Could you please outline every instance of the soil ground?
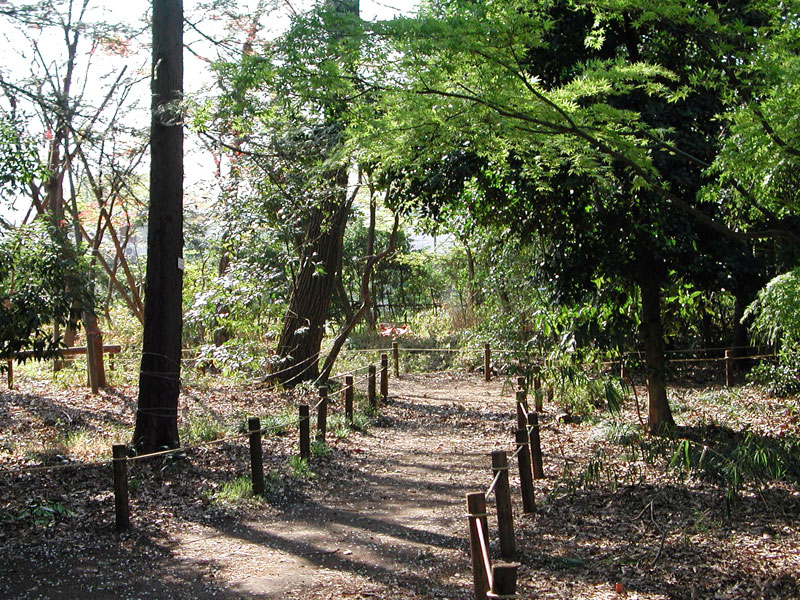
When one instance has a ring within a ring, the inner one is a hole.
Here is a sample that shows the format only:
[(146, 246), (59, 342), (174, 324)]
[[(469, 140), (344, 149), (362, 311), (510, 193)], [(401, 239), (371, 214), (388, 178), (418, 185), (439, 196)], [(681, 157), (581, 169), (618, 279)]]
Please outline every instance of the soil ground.
[[(249, 472), (248, 451), (243, 438), (191, 449), (182, 460), (150, 460), (131, 464), (131, 531), (115, 534), (110, 466), (78, 466), (127, 436), (135, 407), (135, 389), (112, 389), (95, 398), (76, 389), (58, 391), (45, 384), (22, 381), (19, 390), (0, 395), (0, 584), (0, 598), (132, 598), (467, 599), (472, 596), (464, 494), (487, 489), (491, 481), (489, 453), (496, 448), (512, 450), (514, 400), (507, 382), (484, 383), (477, 375), (439, 373), (392, 379), (391, 399), (366, 431), (329, 439), (329, 454), (312, 458), (310, 479), (287, 462), (296, 451), (295, 430), (263, 438), (269, 489), (265, 499), (225, 499), (226, 485)], [(549, 404), (542, 415), (546, 478), (536, 482), (537, 514), (522, 515), (515, 461), (511, 469), (521, 598), (800, 598), (800, 493), (796, 485), (774, 482), (743, 490), (731, 502), (720, 484), (668, 473), (664, 457), (624, 456), (627, 447), (611, 440), (597, 421), (573, 422)], [(786, 404), (743, 392), (727, 403), (712, 401), (713, 394), (684, 388), (672, 394), (678, 420), (689, 424), (712, 421), (773, 436), (798, 434), (797, 420)], [(292, 414), (299, 399), (252, 389), (218, 388), (200, 391), (186, 390), (181, 400), (183, 423), (197, 422), (197, 414), (224, 424), (248, 414)], [(81, 456), (78, 434), (65, 438), (64, 429), (102, 439), (105, 448), (87, 447)], [(490, 538), (494, 557), (499, 554), (490, 496)], [(630, 401), (619, 420), (636, 422)], [(57, 466), (56, 470), (24, 471), (34, 465)], [(730, 410), (737, 403), (751, 407), (749, 412)]]

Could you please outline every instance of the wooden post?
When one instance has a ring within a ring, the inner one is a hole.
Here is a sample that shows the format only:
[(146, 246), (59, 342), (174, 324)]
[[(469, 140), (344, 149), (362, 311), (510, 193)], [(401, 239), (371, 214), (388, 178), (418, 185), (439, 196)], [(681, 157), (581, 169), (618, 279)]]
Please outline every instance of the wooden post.
[(392, 344), (392, 351), (394, 372), (394, 376), (399, 379), (399, 347), (398, 342), (394, 341)]
[(497, 510), (498, 530), (502, 558), (512, 559), (516, 553), (516, 547), (514, 533), (512, 507), (510, 490), (508, 461), (506, 450), (496, 450), (491, 453), (493, 474), (498, 480), (494, 490)]
[(628, 371), (627, 366), (624, 360), (622, 358), (620, 361), (620, 379), (625, 383), (628, 379)]
[(526, 515), (535, 513), (535, 497), (533, 484), (529, 438), (526, 430), (524, 426), (515, 430), (515, 436), (517, 447), (519, 452), (517, 457), (520, 477), (520, 481), (523, 504), (523, 511)]
[(551, 406), (553, 405), (554, 395), (554, 391), (552, 387), (548, 387), (547, 390), (547, 400), (549, 405)]
[(354, 419), (353, 407), (354, 395), (354, 377), (348, 374), (345, 378), (345, 413), (347, 422), (352, 423)]
[(319, 398), (320, 398), (317, 411), (317, 424), (316, 441), (325, 442), (327, 427), (328, 397), (328, 390), (327, 386), (320, 386), (318, 389)]
[(100, 371), (102, 364), (102, 348), (99, 349), (99, 354), (101, 363), (98, 365), (98, 342), (99, 332), (93, 331), (86, 331), (86, 349), (87, 381), (93, 395), (99, 394), (100, 380)]
[(369, 365), (368, 372), (368, 404), (371, 409), (375, 409), (377, 405), (376, 396), (376, 365)]
[(526, 378), (523, 376), (518, 376), (517, 379), (517, 385), (518, 391), (521, 391), (526, 392), (527, 385)]
[(248, 422), (249, 442), (251, 462), (251, 476), (253, 492), (254, 495), (264, 495), (265, 491), (261, 430), (260, 421), (259, 417), (249, 417)]
[(487, 593), (490, 589), (489, 582), (489, 565), (488, 546), (486, 542), (488, 535), (486, 500), (483, 492), (467, 493), (468, 526), (469, 530), (474, 590), (474, 600), (487, 600)]
[(492, 567), (492, 586), (491, 593), (487, 595), (490, 598), (507, 599), (518, 598), (517, 591), (517, 571), (520, 564), (497, 564)]
[(14, 384), (13, 363), (13, 359), (8, 359), (7, 364), (7, 376), (8, 388), (9, 390), (13, 389)]
[(541, 384), (541, 380), (539, 376), (536, 376), (533, 381), (534, 392), (534, 396), (535, 408), (537, 412), (542, 412), (543, 408)]
[(384, 404), (388, 402), (388, 382), (389, 378), (388, 365), (388, 356), (384, 352), (381, 356), (381, 369), (380, 390), (381, 402)]
[(485, 381), (488, 382), (491, 380), (491, 369), (490, 371), (491, 357), (490, 344), (485, 342), (484, 347), (484, 352), (483, 356), (484, 362), (484, 367)]
[(528, 412), (528, 424), (531, 428), (529, 435), (529, 439), (534, 479), (544, 479), (542, 454), (541, 449), (539, 427), (538, 413), (534, 412)]
[(734, 386), (734, 380), (733, 359), (731, 350), (725, 350), (725, 362), (726, 384), (727, 387), (730, 388)]
[(299, 405), (299, 439), (300, 455), (302, 459), (310, 459), (310, 416), (309, 405), (305, 404)]
[(120, 444), (112, 446), (114, 491), (115, 504), (116, 528), (117, 531), (124, 531), (130, 529), (130, 519), (128, 489), (127, 464), (127, 450), (125, 444)]

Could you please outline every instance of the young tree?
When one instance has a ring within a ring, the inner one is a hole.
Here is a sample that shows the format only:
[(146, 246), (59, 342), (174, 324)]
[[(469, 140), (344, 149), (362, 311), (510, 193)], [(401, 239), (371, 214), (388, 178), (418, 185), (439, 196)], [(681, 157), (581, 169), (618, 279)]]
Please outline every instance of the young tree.
[[(11, 26), (6, 34), (18, 42), (14, 47), (19, 56), (19, 61), (9, 61), (0, 77), (0, 82), (10, 113), (25, 118), (28, 135), (45, 139), (47, 176), (28, 181), (24, 192), (30, 197), (31, 207), (23, 222), (38, 218), (49, 218), (58, 229), (70, 222), (74, 246), (64, 251), (81, 254), (85, 242), (91, 247), (91, 258), (85, 265), (91, 278), (95, 278), (98, 264), (105, 270), (111, 287), (115, 287), (137, 317), (141, 317), (141, 302), (112, 218), (115, 210), (126, 212), (128, 189), (140, 156), (136, 149), (137, 139), (122, 122), (134, 105), (130, 93), (137, 82), (122, 65), (117, 73), (115, 60), (128, 53), (127, 46), (134, 33), (130, 28), (96, 19), (90, 0), (78, 2), (40, 2), (29, 5), (5, 5), (0, 12)], [(105, 386), (101, 335), (96, 316), (97, 306), (84, 305), (82, 319), (87, 341), (87, 360), (92, 390)], [(108, 234), (113, 241), (112, 259), (127, 275), (126, 285), (121, 282), (103, 254)], [(61, 326), (68, 325), (63, 333), (64, 343), (73, 346), (76, 330), (76, 321), (53, 324), (55, 338), (61, 338)], [(103, 55), (112, 66), (95, 64), (95, 53)]]
[(145, 298), (145, 319), (137, 411), (133, 442), (140, 453), (148, 453), (163, 448), (179, 447), (177, 420), (181, 362), (183, 253), (183, 124), (182, 107), (183, 75), (183, 0), (153, 0), (152, 98), (151, 137), (150, 201), (148, 217), (148, 247)]

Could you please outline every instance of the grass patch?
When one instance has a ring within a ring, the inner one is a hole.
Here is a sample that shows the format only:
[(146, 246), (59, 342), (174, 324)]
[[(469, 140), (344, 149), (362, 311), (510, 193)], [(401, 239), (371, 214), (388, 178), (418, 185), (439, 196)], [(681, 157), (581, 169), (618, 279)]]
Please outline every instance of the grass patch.
[(307, 480), (313, 479), (315, 475), (311, 469), (308, 460), (304, 459), (297, 455), (290, 457), (288, 461), (291, 476), (296, 479)]
[(180, 433), (181, 439), (183, 443), (188, 444), (213, 441), (224, 437), (226, 430), (225, 425), (218, 419), (206, 413), (201, 415), (192, 415), (188, 417)]
[(320, 440), (315, 440), (310, 444), (311, 455), (317, 457), (323, 457), (327, 456), (330, 452), (330, 448), (324, 441)]

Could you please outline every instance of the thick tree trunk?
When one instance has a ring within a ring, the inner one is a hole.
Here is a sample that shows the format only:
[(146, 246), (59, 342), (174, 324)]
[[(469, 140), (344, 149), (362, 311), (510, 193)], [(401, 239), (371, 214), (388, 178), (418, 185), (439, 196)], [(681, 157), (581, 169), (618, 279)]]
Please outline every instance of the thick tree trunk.
[(641, 283), (640, 287), (642, 300), (642, 330), (645, 352), (647, 387), (649, 400), (648, 409), (648, 428), (651, 433), (660, 433), (670, 427), (674, 427), (674, 422), (667, 398), (665, 379), (666, 371), (666, 365), (660, 302), (660, 288), (657, 283), (649, 281)]
[(182, 43), (183, 11), (182, 0), (153, 0), (153, 40), (150, 199), (148, 226), (148, 247), (144, 315), (144, 331), (137, 416), (133, 442), (140, 453), (149, 453), (162, 448), (174, 448), (179, 446), (177, 422), (180, 373), (182, 320), (183, 228), (182, 202), (183, 166), (183, 142), (182, 119), (177, 102), (181, 99), (183, 74)]
[(302, 258), (290, 296), (289, 305), (278, 344), (277, 353), (281, 360), (276, 365), (275, 379), (286, 385), (293, 385), (302, 381), (317, 379), (319, 374), (318, 361), (325, 325), (339, 267), (342, 242), (350, 206), (354, 195), (347, 197), (348, 168), (342, 167), (331, 175), (330, 199), (324, 207), (314, 209), (308, 224), (301, 248)]
[(98, 326), (97, 317), (90, 312), (83, 312), (83, 318), (84, 328), (86, 333), (87, 343), (87, 368), (89, 383), (93, 393), (97, 393), (98, 389), (107, 387), (107, 383), (103, 359), (103, 340), (101, 332)]
[[(370, 185), (369, 220), (369, 230), (371, 233), (367, 239), (367, 245), (366, 254), (368, 263), (371, 260), (375, 252), (374, 244), (375, 240), (376, 212), (377, 208), (374, 190)], [(370, 299), (366, 309), (366, 320), (371, 331), (374, 332), (377, 327), (378, 312), (377, 303), (377, 299), (374, 293), (374, 278), (371, 268), (370, 271), (369, 280), (368, 284), (373, 292), (368, 295)]]
[(353, 320), (354, 312), (350, 297), (344, 286), (341, 275), (341, 270), (337, 273), (337, 277), (335, 283), (335, 297), (342, 310), (346, 322)]
[[(371, 304), (370, 291), (370, 283), (375, 266), (382, 260), (395, 251), (397, 234), (399, 226), (399, 217), (396, 213), (388, 247), (380, 254), (369, 257), (363, 271), (360, 291), (361, 303), (360, 307), (352, 316), (333, 342), (331, 350), (326, 358), (319, 376), (322, 381), (327, 380), (342, 348), (349, 335), (367, 313)], [(373, 223), (368, 237), (374, 241), (375, 232)]]

